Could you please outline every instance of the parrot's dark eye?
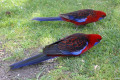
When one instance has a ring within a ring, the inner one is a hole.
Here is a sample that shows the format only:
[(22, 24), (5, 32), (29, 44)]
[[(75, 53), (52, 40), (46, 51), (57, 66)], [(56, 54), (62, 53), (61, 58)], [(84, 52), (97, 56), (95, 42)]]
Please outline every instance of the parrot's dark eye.
[(97, 39), (98, 43), (100, 40), (101, 39)]
[(106, 15), (102, 15), (103, 19), (105, 16)]

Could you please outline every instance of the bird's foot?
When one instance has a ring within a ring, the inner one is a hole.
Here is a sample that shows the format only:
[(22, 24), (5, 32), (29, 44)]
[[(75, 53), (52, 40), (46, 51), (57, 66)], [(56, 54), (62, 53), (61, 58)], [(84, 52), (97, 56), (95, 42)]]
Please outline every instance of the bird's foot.
[(76, 25), (76, 32), (78, 29), (78, 25)]
[(96, 23), (94, 21), (94, 26), (96, 26)]

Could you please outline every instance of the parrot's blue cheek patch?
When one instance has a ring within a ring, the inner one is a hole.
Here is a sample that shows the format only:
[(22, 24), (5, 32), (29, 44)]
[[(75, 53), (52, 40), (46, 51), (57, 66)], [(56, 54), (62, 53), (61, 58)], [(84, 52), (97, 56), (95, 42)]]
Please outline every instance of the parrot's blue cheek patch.
[(95, 42), (94, 46), (98, 44), (100, 42)]
[(99, 20), (103, 19), (103, 17), (100, 17)]

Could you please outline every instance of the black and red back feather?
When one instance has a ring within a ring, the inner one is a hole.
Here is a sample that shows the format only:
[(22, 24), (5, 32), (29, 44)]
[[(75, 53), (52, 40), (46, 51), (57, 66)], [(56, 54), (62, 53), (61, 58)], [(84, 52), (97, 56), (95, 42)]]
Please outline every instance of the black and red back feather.
[(62, 52), (61, 53), (61, 49), (63, 51), (67, 51), (72, 52), (78, 51), (82, 49), (87, 45), (86, 42), (88, 42), (87, 37), (85, 34), (80, 33), (76, 33), (76, 34), (71, 35), (56, 42), (52, 44), (45, 47), (43, 51), (43, 53), (47, 54), (48, 55), (66, 55)]
[(94, 10), (90, 9), (82, 9), (84, 10), (80, 10), (68, 13), (64, 14), (60, 14), (60, 17), (65, 18), (71, 20), (79, 19), (86, 18), (90, 15), (94, 15)]

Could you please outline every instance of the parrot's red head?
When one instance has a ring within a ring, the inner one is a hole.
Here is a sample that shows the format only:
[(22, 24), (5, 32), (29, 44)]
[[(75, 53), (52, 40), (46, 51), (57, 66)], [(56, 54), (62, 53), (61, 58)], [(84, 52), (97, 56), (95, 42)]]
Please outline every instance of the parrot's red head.
[(96, 11), (94, 10), (93, 14), (89, 15), (87, 18), (86, 23), (89, 23), (98, 21), (102, 19), (104, 19), (104, 18), (106, 15), (106, 13), (102, 11)]
[(88, 34), (89, 47), (90, 48), (94, 46), (100, 42), (102, 38), (100, 35), (96, 34)]
[(97, 20), (100, 20), (105, 18), (106, 17), (106, 13), (102, 11), (96, 11)]

